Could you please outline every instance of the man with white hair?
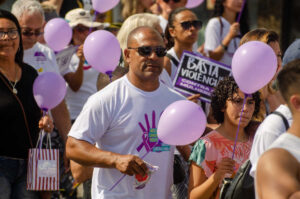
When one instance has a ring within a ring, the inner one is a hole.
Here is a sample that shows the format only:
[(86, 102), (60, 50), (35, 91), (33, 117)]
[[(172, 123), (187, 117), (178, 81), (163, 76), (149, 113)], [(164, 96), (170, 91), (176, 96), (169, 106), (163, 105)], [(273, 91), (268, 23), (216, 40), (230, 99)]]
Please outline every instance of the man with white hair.
[[(59, 74), (59, 70), (57, 65), (55, 56), (52, 50), (46, 46), (41, 44), (37, 42), (38, 38), (43, 32), (43, 27), (45, 23), (44, 18), (44, 13), (42, 8), (39, 2), (35, 0), (17, 0), (12, 7), (12, 12), (17, 18), (21, 27), (22, 38), (23, 42), (22, 42), (24, 50), (24, 62), (34, 67), (38, 72), (40, 74), (44, 72), (55, 72)], [(66, 136), (71, 126), (70, 117), (66, 105), (63, 100), (59, 105), (52, 109), (51, 112), (55, 125), (60, 135), (64, 142), (66, 141)], [(67, 159), (65, 157), (65, 164), (67, 163)]]

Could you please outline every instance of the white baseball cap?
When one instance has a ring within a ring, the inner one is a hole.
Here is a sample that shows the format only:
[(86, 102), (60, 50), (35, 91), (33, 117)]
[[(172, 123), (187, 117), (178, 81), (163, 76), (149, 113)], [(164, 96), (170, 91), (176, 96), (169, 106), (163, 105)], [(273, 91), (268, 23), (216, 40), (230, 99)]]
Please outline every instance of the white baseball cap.
[(77, 9), (70, 10), (65, 16), (65, 18), (68, 22), (71, 28), (73, 28), (80, 24), (87, 27), (92, 28), (103, 28), (106, 26), (102, 23), (93, 21), (93, 17), (91, 16), (90, 11), (82, 9), (83, 8), (75, 8)]

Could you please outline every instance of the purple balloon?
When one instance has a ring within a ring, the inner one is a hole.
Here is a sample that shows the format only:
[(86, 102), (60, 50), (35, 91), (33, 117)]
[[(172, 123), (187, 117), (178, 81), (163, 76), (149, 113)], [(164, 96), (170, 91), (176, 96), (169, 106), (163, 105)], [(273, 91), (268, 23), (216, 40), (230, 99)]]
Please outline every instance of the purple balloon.
[(65, 48), (70, 42), (72, 38), (72, 30), (68, 23), (63, 19), (61, 18), (54, 18), (47, 22), (47, 23), (44, 29), (44, 38), (48, 46), (55, 51), (59, 51)]
[(49, 110), (55, 107), (63, 100), (66, 93), (66, 83), (62, 76), (56, 73), (52, 72), (44, 72), (35, 79), (33, 86), (33, 94), (36, 101), (39, 107), (44, 110)]
[(84, 55), (88, 63), (97, 70), (103, 73), (110, 72), (108, 71), (113, 71), (117, 66), (118, 65), (121, 54), (121, 50), (119, 42), (113, 34), (107, 31), (103, 30), (99, 30), (90, 34), (86, 39), (84, 43), (83, 49)]
[(173, 103), (168, 106), (162, 114), (159, 121), (157, 130), (157, 134), (160, 140), (166, 144), (175, 145), (186, 145), (191, 143), (195, 141), (200, 138), (204, 131), (206, 126), (206, 116), (203, 111), (201, 107), (195, 103), (187, 100), (181, 100)]
[(120, 0), (92, 0), (92, 3), (93, 9), (100, 13), (103, 13), (113, 8), (118, 4)]
[(188, 8), (192, 8), (196, 7), (200, 5), (205, 1), (203, 0), (188, 0), (188, 1), (185, 7)]
[(277, 58), (272, 48), (268, 45), (262, 42), (258, 41), (251, 41), (244, 44), (237, 49), (233, 57), (232, 62), (232, 70), (233, 76), (239, 87), (244, 93), (250, 94), (255, 92), (262, 88), (271, 81), (275, 74), (277, 69)]

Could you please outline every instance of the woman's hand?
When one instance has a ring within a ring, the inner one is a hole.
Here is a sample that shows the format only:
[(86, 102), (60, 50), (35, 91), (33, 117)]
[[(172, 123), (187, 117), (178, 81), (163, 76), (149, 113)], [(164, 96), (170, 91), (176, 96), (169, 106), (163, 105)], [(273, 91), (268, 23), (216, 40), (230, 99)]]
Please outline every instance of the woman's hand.
[(223, 179), (226, 173), (227, 174), (232, 174), (234, 171), (235, 161), (230, 158), (224, 158), (216, 165), (216, 169), (215, 174), (216, 180), (218, 180), (218, 182), (221, 182)]
[(199, 99), (201, 96), (200, 94), (194, 94), (192, 95), (188, 97), (187, 96), (187, 100), (191, 101), (195, 103), (198, 103)]
[(83, 61), (84, 63), (85, 59), (83, 51), (83, 44), (79, 46), (77, 50), (76, 54), (82, 63)]
[(42, 117), (39, 122), (39, 128), (44, 130), (44, 131), (49, 133), (52, 132), (54, 127), (52, 119), (47, 115), (46, 115)]
[(231, 39), (237, 36), (240, 32), (240, 24), (236, 22), (234, 23), (230, 26), (230, 31), (229, 29), (228, 35), (229, 35)]

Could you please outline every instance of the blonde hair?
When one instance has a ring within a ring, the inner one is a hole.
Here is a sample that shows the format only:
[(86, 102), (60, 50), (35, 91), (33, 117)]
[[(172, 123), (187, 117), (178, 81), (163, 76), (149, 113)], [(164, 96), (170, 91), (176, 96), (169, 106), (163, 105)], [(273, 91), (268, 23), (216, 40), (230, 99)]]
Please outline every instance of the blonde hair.
[(127, 48), (127, 44), (128, 36), (132, 30), (133, 30), (138, 27), (143, 26), (148, 26), (154, 28), (158, 27), (160, 25), (158, 16), (148, 13), (138, 13), (140, 14), (135, 14), (127, 18), (122, 25), (122, 26), (117, 35), (117, 38), (120, 44), (122, 51)]

